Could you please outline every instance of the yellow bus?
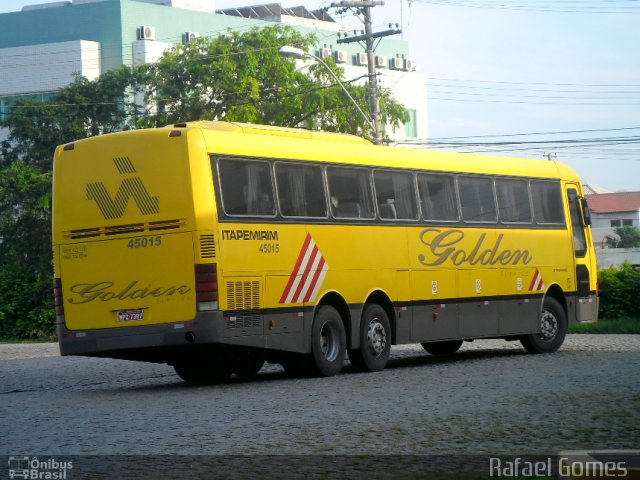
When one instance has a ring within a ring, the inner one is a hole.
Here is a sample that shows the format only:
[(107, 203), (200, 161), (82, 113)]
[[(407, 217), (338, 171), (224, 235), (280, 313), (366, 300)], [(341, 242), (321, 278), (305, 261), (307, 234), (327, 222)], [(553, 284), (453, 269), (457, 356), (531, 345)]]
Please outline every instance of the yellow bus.
[(595, 260), (588, 210), (578, 175), (562, 163), (376, 146), (354, 136), (246, 124), (202, 121), (106, 135), (58, 146), (54, 162), (53, 229), (56, 314), (61, 353), (168, 363), (186, 381), (205, 381), (257, 373), (265, 362), (280, 363), (288, 374), (337, 375), (347, 355), (354, 369), (377, 372), (387, 365), (391, 344), (419, 343), (431, 354), (453, 354), (466, 341), (483, 338), (518, 339), (529, 353), (553, 352), (563, 344), (569, 323), (596, 321), (598, 309)]

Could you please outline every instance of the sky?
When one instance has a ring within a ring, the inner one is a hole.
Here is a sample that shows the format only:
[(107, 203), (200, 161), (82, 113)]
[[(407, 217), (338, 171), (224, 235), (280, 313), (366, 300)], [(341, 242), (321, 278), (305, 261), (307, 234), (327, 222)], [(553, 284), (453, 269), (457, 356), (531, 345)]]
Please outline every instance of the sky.
[[(419, 142), (440, 149), (534, 158), (554, 158), (573, 167), (587, 183), (612, 191), (640, 191), (640, 0), (386, 0), (385, 5), (372, 8), (374, 30), (386, 30), (389, 22), (402, 24), (402, 38), (409, 43), (410, 56), (427, 77), (429, 138)], [(284, 7), (303, 5), (311, 10), (330, 6), (332, 2), (323, 0), (281, 0)], [(0, 0), (0, 13), (19, 10), (23, 5), (47, 2), (43, 0)], [(275, 1), (215, 0), (217, 8), (269, 3)], [(351, 13), (340, 16), (330, 9), (335, 18), (355, 27), (358, 23)]]

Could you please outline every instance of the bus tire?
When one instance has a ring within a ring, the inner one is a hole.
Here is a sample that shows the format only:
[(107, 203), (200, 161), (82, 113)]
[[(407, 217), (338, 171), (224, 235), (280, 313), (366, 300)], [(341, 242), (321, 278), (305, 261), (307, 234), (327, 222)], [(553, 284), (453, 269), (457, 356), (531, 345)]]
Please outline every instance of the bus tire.
[(524, 348), (530, 353), (538, 354), (543, 353), (551, 353), (557, 351), (563, 343), (568, 329), (568, 321), (564, 310), (560, 304), (555, 298), (547, 296), (544, 300), (542, 309), (540, 315), (540, 332), (522, 336), (520, 340)]
[(243, 349), (233, 356), (233, 373), (240, 376), (250, 377), (256, 375), (261, 370), (265, 363), (265, 356), (261, 351), (254, 349)]
[(452, 340), (450, 341), (431, 342), (425, 343), (421, 343), (422, 348), (432, 355), (448, 355), (456, 353), (460, 348), (463, 342), (462, 340)]
[(381, 371), (385, 368), (389, 358), (391, 343), (391, 330), (388, 316), (383, 308), (376, 304), (365, 304), (360, 325), (360, 349), (349, 349), (348, 355), (352, 365), (358, 371), (374, 372)]
[(340, 372), (343, 366), (346, 348), (346, 336), (342, 319), (338, 311), (333, 307), (329, 305), (321, 305), (315, 314), (312, 328), (311, 341), (311, 357), (313, 369), (316, 374), (327, 377), (335, 375)]

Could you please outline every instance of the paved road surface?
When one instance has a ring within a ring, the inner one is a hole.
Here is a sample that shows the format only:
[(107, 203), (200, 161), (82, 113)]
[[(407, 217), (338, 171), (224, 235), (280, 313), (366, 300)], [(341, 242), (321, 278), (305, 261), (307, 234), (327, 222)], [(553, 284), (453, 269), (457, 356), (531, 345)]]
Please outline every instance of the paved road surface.
[(288, 379), (278, 365), (267, 365), (254, 380), (235, 378), (222, 385), (193, 386), (182, 382), (168, 366), (115, 360), (58, 356), (57, 345), (0, 345), (0, 455), (355, 455), (492, 455), (555, 454), (560, 450), (594, 448), (638, 448), (640, 444), (640, 335), (569, 335), (561, 351), (548, 355), (527, 355), (518, 343), (491, 340), (466, 343), (456, 355), (438, 358), (426, 354), (418, 344), (392, 348), (392, 359), (384, 372), (364, 374), (346, 371), (332, 378)]

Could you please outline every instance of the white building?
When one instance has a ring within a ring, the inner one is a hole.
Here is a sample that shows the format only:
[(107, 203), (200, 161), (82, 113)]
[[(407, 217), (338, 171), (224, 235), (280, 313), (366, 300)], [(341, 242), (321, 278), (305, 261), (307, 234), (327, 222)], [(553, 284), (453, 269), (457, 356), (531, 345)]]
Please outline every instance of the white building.
[[(69, 0), (25, 7), (19, 12), (0, 14), (0, 119), (10, 114), (12, 102), (24, 96), (45, 100), (79, 74), (91, 80), (110, 69), (156, 61), (166, 49), (197, 36), (217, 36), (230, 29), (244, 29), (271, 25), (275, 22), (287, 24), (304, 33), (314, 33), (321, 39), (315, 54), (321, 57), (331, 55), (345, 70), (345, 79), (366, 78), (367, 67), (363, 60), (364, 49), (358, 44), (337, 44), (338, 34), (345, 28), (323, 11), (312, 12), (303, 7), (284, 8), (277, 4), (260, 5), (215, 11), (215, 0)], [(387, 132), (393, 139), (427, 138), (427, 80), (424, 74), (414, 71), (407, 42), (391, 37), (381, 39), (376, 50), (376, 64), (381, 88), (389, 89), (393, 95), (407, 110), (410, 120), (398, 132)]]

